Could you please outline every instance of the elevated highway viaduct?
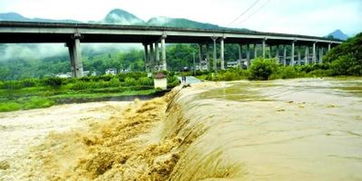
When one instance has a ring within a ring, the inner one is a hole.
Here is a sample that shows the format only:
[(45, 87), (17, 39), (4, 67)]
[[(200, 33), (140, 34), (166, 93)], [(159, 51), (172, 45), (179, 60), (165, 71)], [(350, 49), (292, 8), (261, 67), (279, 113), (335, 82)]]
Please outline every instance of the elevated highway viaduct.
[[(199, 44), (199, 57), (201, 61), (204, 56), (204, 49), (209, 47), (209, 45), (213, 45), (213, 61), (213, 65), (208, 65), (213, 69), (225, 69), (224, 50), (224, 44), (230, 43), (239, 45), (239, 60), (244, 59), (249, 65), (252, 57), (276, 57), (283, 65), (290, 65), (316, 63), (321, 61), (321, 56), (332, 47), (343, 42), (320, 37), (288, 34), (261, 32), (247, 32), (239, 30), (215, 30), (165, 27), (145, 26), (133, 26), (102, 24), (51, 23), (0, 21), (0, 43), (65, 43), (69, 50), (72, 71), (74, 77), (79, 77), (83, 76), (83, 69), (80, 46), (82, 42), (87, 43), (142, 43), (144, 47), (146, 68), (149, 70), (155, 66), (163, 70), (167, 70), (166, 51), (166, 43), (194, 43)], [(219, 57), (217, 57), (217, 46), (220, 47)], [(262, 51), (258, 56), (257, 46)], [(275, 56), (270, 53), (274, 48)], [(300, 50), (302, 46), (304, 50), (303, 55)], [(295, 47), (299, 47), (297, 53)], [(219, 63), (221, 67), (217, 67)]]

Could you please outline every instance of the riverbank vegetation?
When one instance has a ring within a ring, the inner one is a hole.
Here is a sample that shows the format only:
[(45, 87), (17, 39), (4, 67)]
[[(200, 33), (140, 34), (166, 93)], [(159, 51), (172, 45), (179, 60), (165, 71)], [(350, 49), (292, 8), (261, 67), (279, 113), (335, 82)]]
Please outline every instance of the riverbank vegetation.
[(278, 63), (276, 59), (268, 59), (258, 58), (253, 60), (250, 68), (246, 69), (234, 68), (226, 70), (221, 70), (216, 73), (210, 72), (199, 73), (198, 78), (213, 81), (227, 81), (247, 79), (252, 80), (260, 80), (283, 79), (293, 78), (314, 77), (346, 76), (362, 76), (362, 32), (355, 37), (350, 39), (334, 48), (323, 57), (323, 63), (291, 66), (284, 66)]
[[(89, 101), (119, 99), (126, 96), (143, 96), (156, 94), (161, 91), (154, 89), (153, 78), (146, 75), (148, 73), (136, 72), (122, 74), (97, 76), (88, 76), (80, 78), (58, 78), (54, 77), (39, 79), (34, 78), (30, 79), (4, 81), (0, 81), (0, 112), (24, 109), (28, 109), (48, 107), (57, 104), (72, 102), (80, 102)], [(168, 87), (171, 88), (178, 85), (179, 81), (173, 73), (164, 72), (167, 74), (168, 83)]]

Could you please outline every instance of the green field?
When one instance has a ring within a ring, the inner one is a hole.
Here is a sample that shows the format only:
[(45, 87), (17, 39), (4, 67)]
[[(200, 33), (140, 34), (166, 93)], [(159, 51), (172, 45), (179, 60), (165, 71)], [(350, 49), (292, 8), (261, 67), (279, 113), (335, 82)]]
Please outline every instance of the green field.
[[(0, 112), (49, 107), (56, 104), (79, 102), (97, 101), (101, 100), (122, 99), (122, 97), (131, 96), (148, 96), (155, 95), (161, 91), (153, 88), (153, 78), (147, 77), (146, 73), (135, 72), (125, 74), (96, 76), (79, 78), (80, 79), (72, 78), (67, 79), (57, 78), (31, 79), (4, 81), (0, 81)], [(175, 75), (171, 74), (168, 77), (168, 87), (171, 88), (179, 84), (179, 82)]]

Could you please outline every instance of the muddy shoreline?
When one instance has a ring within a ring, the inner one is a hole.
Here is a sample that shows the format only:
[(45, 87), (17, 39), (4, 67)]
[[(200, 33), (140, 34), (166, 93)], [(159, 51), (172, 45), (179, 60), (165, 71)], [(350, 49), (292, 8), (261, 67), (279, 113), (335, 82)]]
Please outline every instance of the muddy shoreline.
[(111, 96), (96, 98), (67, 98), (55, 99), (56, 105), (63, 104), (83, 103), (93, 102), (97, 102), (116, 101), (132, 101), (136, 99), (143, 100), (149, 100), (157, 97), (161, 97), (163, 96), (170, 91), (172, 90), (171, 89), (160, 91), (159, 91), (149, 95), (143, 95), (125, 96)]

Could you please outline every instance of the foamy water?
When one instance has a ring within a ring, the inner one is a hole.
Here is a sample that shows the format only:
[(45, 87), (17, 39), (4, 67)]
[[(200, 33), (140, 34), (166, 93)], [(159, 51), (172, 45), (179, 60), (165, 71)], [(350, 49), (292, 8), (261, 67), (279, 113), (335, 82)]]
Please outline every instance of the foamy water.
[[(362, 79), (343, 80), (329, 79), (297, 79), (293, 80), (281, 80), (265, 82), (249, 82), (245, 81), (228, 84), (224, 87), (200, 93), (193, 94), (186, 91), (179, 102), (184, 105), (185, 118), (189, 120), (206, 131), (191, 145), (184, 157), (178, 162), (171, 178), (185, 180), (191, 179), (208, 178), (208, 173), (227, 169), (232, 170), (227, 177), (231, 178), (251, 180), (362, 180), (362, 174), (362, 114)], [(199, 88), (193, 88), (197, 92)]]

